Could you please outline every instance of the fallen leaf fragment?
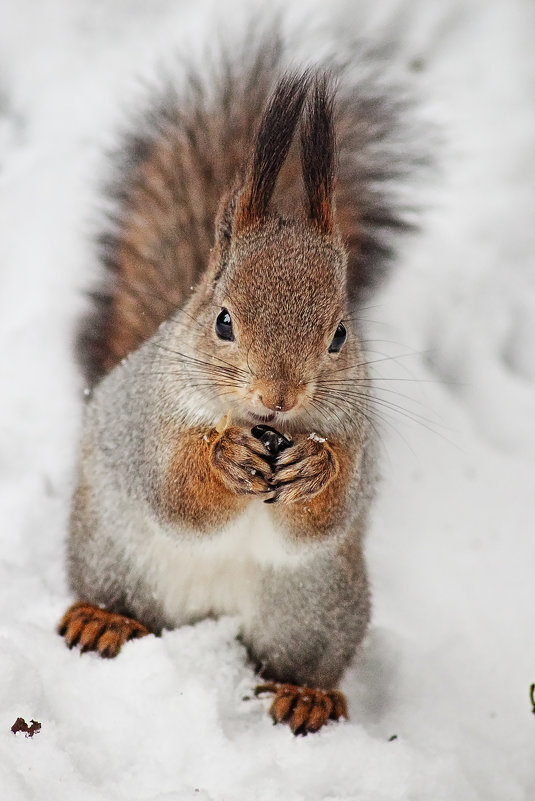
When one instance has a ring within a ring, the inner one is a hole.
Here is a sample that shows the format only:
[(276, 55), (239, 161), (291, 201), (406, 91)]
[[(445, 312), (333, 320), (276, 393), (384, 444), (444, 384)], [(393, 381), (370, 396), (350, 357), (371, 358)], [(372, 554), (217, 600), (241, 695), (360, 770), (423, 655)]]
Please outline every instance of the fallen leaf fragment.
[(26, 737), (32, 737), (35, 733), (40, 731), (42, 724), (32, 719), (29, 726), (26, 722), (24, 718), (18, 717), (14, 724), (12, 725), (11, 730), (15, 735), (18, 732), (24, 732)]
[(219, 419), (216, 424), (215, 427), (218, 433), (222, 433), (226, 428), (230, 426), (231, 420), (231, 410), (229, 409), (226, 415)]

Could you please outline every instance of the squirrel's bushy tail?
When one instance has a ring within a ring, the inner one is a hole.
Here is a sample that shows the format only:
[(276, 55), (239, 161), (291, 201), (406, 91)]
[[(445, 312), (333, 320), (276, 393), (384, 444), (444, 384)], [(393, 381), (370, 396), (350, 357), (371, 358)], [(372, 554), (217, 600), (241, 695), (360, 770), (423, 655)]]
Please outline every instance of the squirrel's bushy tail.
[[(100, 290), (92, 294), (93, 304), (78, 338), (78, 351), (90, 386), (147, 339), (173, 311), (184, 304), (206, 266), (214, 238), (215, 217), (222, 194), (229, 190), (246, 167), (260, 119), (272, 91), (288, 65), (288, 50), (279, 34), (272, 30), (258, 37), (248, 36), (242, 48), (221, 49), (219, 56), (201, 69), (189, 71), (179, 86), (161, 87), (147, 114), (124, 140), (115, 163), (115, 176), (108, 190), (116, 210), (100, 240), (100, 255), (107, 272)], [(343, 65), (339, 59), (325, 60), (309, 72), (327, 73), (337, 92), (333, 95), (337, 154), (335, 197), (337, 224), (348, 252), (348, 284), (351, 301), (357, 304), (381, 280), (393, 255), (397, 233), (412, 226), (413, 210), (402, 190), (424, 157), (412, 147), (406, 134), (407, 102), (375, 77), (373, 65), (364, 62), (359, 73), (359, 51), (354, 52)], [(279, 177), (275, 192), (276, 209), (288, 217), (301, 207), (303, 191), (299, 147), (294, 141)]]

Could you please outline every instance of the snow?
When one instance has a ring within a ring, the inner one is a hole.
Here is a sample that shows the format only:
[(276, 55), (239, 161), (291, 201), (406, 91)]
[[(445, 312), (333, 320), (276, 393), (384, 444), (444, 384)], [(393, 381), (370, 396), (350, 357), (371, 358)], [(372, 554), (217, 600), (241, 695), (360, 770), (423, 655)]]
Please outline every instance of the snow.
[[(83, 387), (71, 350), (72, 338), (96, 264), (88, 243), (97, 204), (94, 180), (123, 112), (135, 105), (139, 81), (155, 73), (158, 62), (176, 50), (201, 48), (214, 21), (216, 4), (155, 0), (75, 0), (4, 0), (0, 41), (0, 366), (2, 393), (0, 468), (0, 798), (5, 799), (203, 801), (358, 799), (364, 801), (519, 801), (535, 797), (535, 718), (531, 713), (529, 686), (535, 679), (535, 491), (535, 345), (534, 194), (533, 7), (530, 0), (335, 2), (328, 5), (329, 24), (370, 36), (388, 31), (402, 44), (392, 58), (421, 65), (413, 76), (439, 133), (442, 165), (422, 234), (407, 245), (393, 279), (366, 311), (382, 432), (383, 477), (366, 548), (375, 603), (369, 636), (343, 683), (352, 719), (305, 738), (293, 738), (286, 726), (271, 727), (264, 700), (253, 698), (254, 677), (237, 640), (234, 619), (213, 620), (128, 644), (115, 661), (67, 650), (53, 629), (70, 601), (64, 577), (63, 550)], [(291, 7), (292, 18), (308, 17), (322, 29), (321, 3), (302, 0)], [(43, 723), (33, 739), (9, 731), (18, 716)], [(230, 24), (239, 25), (239, 3), (231, 3), (226, 13)]]

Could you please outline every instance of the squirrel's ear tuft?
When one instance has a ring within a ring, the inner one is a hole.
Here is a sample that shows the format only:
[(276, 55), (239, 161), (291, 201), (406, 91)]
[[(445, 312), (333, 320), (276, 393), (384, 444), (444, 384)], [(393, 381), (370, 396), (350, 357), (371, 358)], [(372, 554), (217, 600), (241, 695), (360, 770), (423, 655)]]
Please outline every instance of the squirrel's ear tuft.
[(303, 176), (305, 187), (308, 218), (326, 235), (332, 235), (334, 228), (334, 216), (333, 201), (335, 177), (336, 144), (334, 126), (334, 93), (331, 79), (327, 73), (316, 77), (306, 105), (301, 131), (301, 152)]
[(246, 173), (244, 184), (237, 201), (234, 223), (234, 232), (240, 232), (259, 223), (266, 216), (277, 178), (287, 156), (309, 87), (310, 79), (308, 71), (299, 74), (287, 73), (282, 77), (272, 94), (261, 121), (255, 142), (251, 163)]

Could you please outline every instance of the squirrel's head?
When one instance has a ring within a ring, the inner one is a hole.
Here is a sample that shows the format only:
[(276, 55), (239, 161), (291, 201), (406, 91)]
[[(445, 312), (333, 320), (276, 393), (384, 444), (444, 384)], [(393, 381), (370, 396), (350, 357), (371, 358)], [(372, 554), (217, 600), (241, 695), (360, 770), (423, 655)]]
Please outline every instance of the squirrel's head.
[[(270, 422), (291, 428), (299, 420), (306, 425), (319, 425), (319, 421), (337, 414), (324, 384), (335, 370), (342, 381), (349, 375), (345, 371), (358, 362), (359, 346), (347, 316), (346, 253), (337, 230), (334, 204), (335, 146), (332, 93), (327, 76), (311, 77), (306, 73), (300, 76), (286, 76), (277, 84), (262, 118), (251, 158), (237, 186), (222, 199), (216, 225), (216, 241), (203, 289), (203, 302), (196, 305), (196, 349), (200, 359), (211, 358), (210, 383), (219, 390), (210, 398), (224, 410), (230, 409), (234, 418), (249, 422)], [(300, 123), (300, 160), (289, 169), (299, 168), (302, 198), (291, 217), (278, 214), (273, 202), (274, 189)]]

